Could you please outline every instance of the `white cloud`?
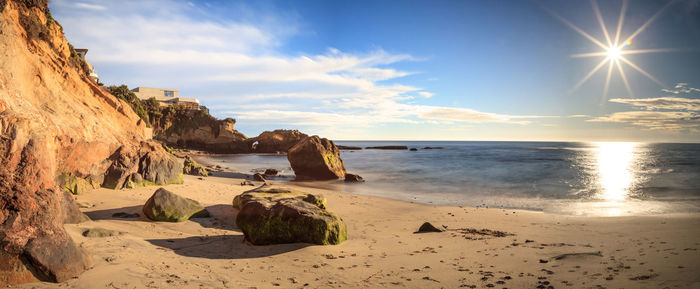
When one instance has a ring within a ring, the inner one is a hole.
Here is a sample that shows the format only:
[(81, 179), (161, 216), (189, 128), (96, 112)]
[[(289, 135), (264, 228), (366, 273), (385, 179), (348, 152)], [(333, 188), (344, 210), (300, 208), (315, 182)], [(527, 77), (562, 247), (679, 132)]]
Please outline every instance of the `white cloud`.
[(418, 93), (421, 96), (426, 98), (430, 98), (430, 97), (434, 96), (434, 94), (429, 92), (423, 91), (422, 91)]
[[(221, 18), (192, 3), (167, 0), (76, 2), (69, 0), (56, 0), (51, 3), (57, 9), (55, 15), (64, 28), (70, 41), (78, 46), (91, 49), (87, 57), (108, 84), (126, 83), (131, 86), (158, 86), (180, 88), (182, 96), (197, 97), (215, 113), (263, 123), (320, 127), (367, 127), (388, 123), (428, 124), (485, 123), (527, 124), (540, 116), (521, 116), (485, 112), (468, 108), (432, 106), (409, 102), (420, 96), (423, 100), (433, 97), (433, 93), (422, 88), (399, 83), (403, 77), (414, 73), (389, 67), (397, 63), (420, 60), (412, 55), (388, 52), (380, 48), (364, 53), (349, 53), (330, 46), (325, 53), (307, 54), (283, 53), (285, 40), (300, 32), (296, 18), (288, 15), (264, 15), (244, 9)], [(97, 2), (102, 9), (95, 9), (89, 13), (82, 13), (71, 8), (79, 4), (97, 8)]]
[(626, 112), (620, 112), (614, 113), (609, 116), (595, 118), (586, 121), (593, 122), (610, 122), (631, 124), (657, 130), (679, 130), (695, 128), (700, 128), (700, 115), (692, 112), (664, 111), (630, 111)]
[(659, 97), (657, 98), (629, 99), (611, 99), (608, 101), (619, 103), (627, 104), (644, 107), (651, 110), (654, 109), (679, 110), (683, 110), (700, 111), (700, 99), (695, 99), (676, 97)]
[(98, 11), (102, 11), (107, 9), (106, 7), (101, 5), (88, 3), (86, 3), (78, 2), (74, 4), (75, 7), (89, 10)]
[[(682, 130), (693, 131), (700, 128), (700, 114), (696, 113), (700, 110), (700, 99), (690, 98), (675, 96), (673, 97), (641, 98), (635, 99), (611, 99), (608, 101), (612, 102), (632, 105), (646, 109), (645, 111), (635, 111), (617, 112), (607, 116), (599, 117), (587, 120), (590, 122), (607, 122), (631, 124), (655, 130)], [(662, 89), (663, 92), (691, 96), (696, 92), (700, 92), (698, 89), (689, 87), (687, 83), (679, 83), (672, 89)]]

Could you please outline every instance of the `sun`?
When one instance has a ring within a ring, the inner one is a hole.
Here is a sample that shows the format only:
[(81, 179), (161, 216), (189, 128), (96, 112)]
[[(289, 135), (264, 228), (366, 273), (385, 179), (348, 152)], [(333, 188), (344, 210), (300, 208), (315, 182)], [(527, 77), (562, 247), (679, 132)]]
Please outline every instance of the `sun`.
[(623, 63), (632, 68), (663, 87), (667, 86), (624, 56), (630, 54), (642, 54), (660, 52), (666, 52), (679, 51), (676, 49), (623, 49), (632, 45), (632, 41), (638, 34), (642, 32), (665, 10), (675, 1), (670, 1), (622, 42), (621, 40), (621, 33), (628, 1), (623, 0), (615, 34), (613, 39), (607, 29), (596, 0), (592, 0), (591, 2), (598, 22), (602, 29), (606, 43), (593, 37), (564, 18), (560, 16), (550, 9), (542, 7), (554, 17), (601, 48), (602, 51), (570, 55), (575, 58), (592, 57), (603, 57), (603, 59), (580, 81), (569, 91), (572, 92), (576, 90), (607, 64), (608, 68), (603, 94), (603, 97), (607, 97), (613, 69), (617, 69), (629, 95), (633, 97), (633, 92), (629, 83), (623, 67)]
[(617, 60), (621, 57), (622, 53), (622, 49), (620, 47), (616, 47), (612, 46), (608, 48), (607, 49), (607, 58), (610, 60)]

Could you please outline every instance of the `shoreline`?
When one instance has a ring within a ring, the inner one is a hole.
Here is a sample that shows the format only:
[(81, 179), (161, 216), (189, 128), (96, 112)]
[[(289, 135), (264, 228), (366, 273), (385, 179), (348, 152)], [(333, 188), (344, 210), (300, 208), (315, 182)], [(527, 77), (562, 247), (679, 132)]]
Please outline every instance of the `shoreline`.
[[(212, 214), (212, 218), (194, 219), (179, 223), (155, 222), (145, 219), (140, 211), (144, 202), (159, 187), (147, 187), (121, 191), (98, 189), (76, 196), (93, 221), (64, 226), (72, 238), (92, 256), (94, 267), (65, 283), (29, 283), (17, 288), (161, 288), (166, 287), (205, 288), (337, 288), (397, 287), (416, 288), (488, 288), (488, 284), (501, 288), (532, 288), (547, 282), (555, 287), (585, 288), (597, 285), (608, 287), (658, 288), (678, 286), (684, 288), (700, 285), (700, 277), (695, 274), (700, 266), (700, 214), (682, 214), (658, 216), (612, 217), (584, 217), (557, 215), (533, 211), (426, 205), (372, 196), (358, 195), (284, 185), (327, 196), (329, 209), (342, 217), (348, 225), (348, 240), (336, 246), (317, 246), (306, 244), (287, 244), (256, 247), (245, 242), (235, 223), (236, 210), (230, 205), (234, 196), (253, 187), (240, 185), (242, 178), (185, 176), (185, 184), (163, 186), (174, 193), (200, 201)], [(101, 228), (117, 231), (117, 235), (103, 238), (87, 238), (81, 234), (87, 228)], [(449, 228), (448, 232), (414, 234), (424, 221)], [(502, 231), (511, 235), (497, 237), (463, 229)], [(140, 213), (140, 217), (132, 219), (112, 218), (115, 212)], [(591, 253), (601, 252), (602, 257)]]
[[(341, 180), (327, 181), (296, 181), (292, 171), (288, 174), (271, 177), (268, 181), (310, 189), (330, 190), (366, 196), (372, 196), (407, 202), (436, 206), (472, 207), (528, 211), (567, 216), (598, 217), (646, 216), (700, 213), (700, 208), (695, 204), (678, 201), (629, 199), (625, 200), (595, 200), (535, 198), (506, 196), (464, 196), (446, 193), (440, 195), (436, 193), (426, 194), (410, 194), (397, 192), (383, 187), (371, 186), (362, 187), (367, 183), (347, 184)], [(264, 153), (258, 154), (214, 154), (198, 151), (184, 152), (206, 168), (225, 175), (237, 177), (246, 177), (251, 181), (254, 172), (245, 172), (223, 165), (231, 163), (215, 159), (221, 157), (247, 155), (276, 156), (285, 154)], [(261, 173), (268, 167), (260, 167), (257, 172)], [(490, 204), (481, 204), (483, 199), (488, 199)], [(222, 168), (215, 168), (218, 164)]]

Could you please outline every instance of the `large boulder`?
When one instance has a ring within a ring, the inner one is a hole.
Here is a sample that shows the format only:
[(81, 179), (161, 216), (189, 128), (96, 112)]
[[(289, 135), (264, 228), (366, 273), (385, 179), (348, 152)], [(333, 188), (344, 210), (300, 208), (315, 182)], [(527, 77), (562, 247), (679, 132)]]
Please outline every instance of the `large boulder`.
[(346, 172), (339, 150), (333, 142), (327, 139), (316, 136), (312, 136), (304, 139), (291, 148), (288, 152), (287, 156), (291, 166), (296, 175), (297, 179), (312, 180), (326, 180), (343, 178)]
[(157, 221), (180, 222), (187, 220), (193, 217), (208, 217), (209, 214), (197, 201), (179, 196), (160, 187), (147, 201), (143, 207), (143, 212), (149, 219)]
[(247, 240), (256, 245), (263, 245), (302, 242), (323, 245), (338, 244), (347, 239), (347, 231), (345, 223), (340, 217), (326, 209), (326, 200), (323, 196), (306, 193), (286, 188), (262, 185), (264, 186), (248, 191), (235, 197), (232, 205), (239, 210), (236, 220), (236, 224), (244, 233)]
[(281, 130), (267, 131), (263, 132), (258, 136), (249, 140), (253, 146), (253, 151), (259, 153), (267, 153), (286, 152), (300, 141), (308, 137), (309, 136), (296, 130)]
[(131, 188), (138, 186), (177, 184), (182, 183), (183, 168), (184, 168), (183, 160), (179, 159), (165, 150), (160, 144), (152, 140), (141, 142), (139, 147), (127, 145), (120, 147), (109, 159), (111, 163), (104, 177), (103, 187), (114, 189)]

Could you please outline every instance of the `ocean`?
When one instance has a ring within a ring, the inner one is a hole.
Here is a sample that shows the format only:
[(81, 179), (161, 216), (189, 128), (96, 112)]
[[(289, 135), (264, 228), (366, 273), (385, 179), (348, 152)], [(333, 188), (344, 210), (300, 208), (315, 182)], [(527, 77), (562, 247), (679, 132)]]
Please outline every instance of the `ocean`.
[[(535, 210), (568, 215), (611, 216), (700, 212), (700, 144), (622, 143), (526, 142), (471, 142), (395, 141), (336, 141), (338, 145), (366, 147), (375, 146), (402, 145), (419, 150), (383, 150), (369, 149), (340, 151), (348, 172), (361, 175), (367, 182), (347, 185), (343, 181), (293, 182), (297, 185), (316, 187), (351, 193), (384, 197), (428, 204)], [(290, 182), (294, 176), (285, 155), (259, 154), (255, 155), (228, 155), (215, 157), (216, 163), (242, 173), (260, 172), (267, 168), (275, 168), (281, 171), (282, 176), (272, 180), (278, 182)], [(423, 149), (426, 147), (440, 147), (443, 149)]]

